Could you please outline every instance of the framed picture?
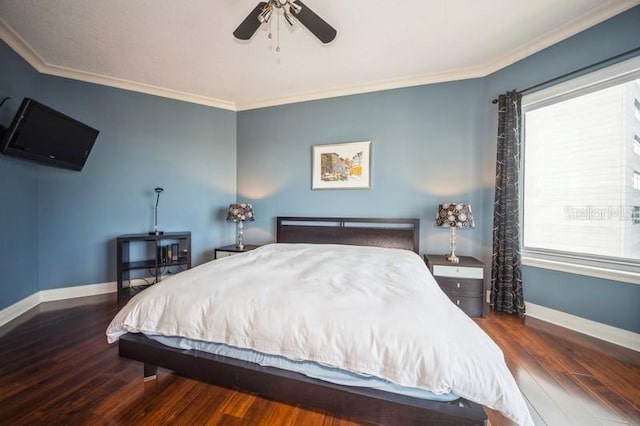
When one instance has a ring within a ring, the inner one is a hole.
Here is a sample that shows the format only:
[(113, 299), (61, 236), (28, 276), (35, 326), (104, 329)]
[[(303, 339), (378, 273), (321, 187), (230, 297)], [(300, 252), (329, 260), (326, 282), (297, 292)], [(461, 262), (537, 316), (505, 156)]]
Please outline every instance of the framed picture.
[(312, 189), (370, 189), (371, 175), (371, 141), (318, 145), (312, 146)]

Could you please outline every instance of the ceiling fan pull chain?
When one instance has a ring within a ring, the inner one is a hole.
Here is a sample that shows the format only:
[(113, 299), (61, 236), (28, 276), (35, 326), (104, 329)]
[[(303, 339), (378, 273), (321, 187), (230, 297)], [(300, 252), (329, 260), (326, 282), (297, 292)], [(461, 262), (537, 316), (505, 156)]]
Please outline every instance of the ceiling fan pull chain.
[(277, 43), (276, 52), (280, 53), (280, 47), (279, 43), (280, 37), (280, 15), (278, 12), (277, 23)]

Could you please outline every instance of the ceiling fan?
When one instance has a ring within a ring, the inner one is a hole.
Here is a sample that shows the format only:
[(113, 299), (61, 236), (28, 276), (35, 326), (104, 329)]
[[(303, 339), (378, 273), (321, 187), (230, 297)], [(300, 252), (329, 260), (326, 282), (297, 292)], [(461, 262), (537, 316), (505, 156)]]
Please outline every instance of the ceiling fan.
[(249, 40), (257, 30), (261, 24), (268, 23), (274, 10), (278, 9), (282, 9), (286, 21), (292, 26), (299, 22), (303, 25), (323, 43), (329, 43), (336, 37), (337, 31), (299, 0), (271, 0), (264, 2), (260, 2), (236, 29), (233, 33), (235, 37), (241, 40)]

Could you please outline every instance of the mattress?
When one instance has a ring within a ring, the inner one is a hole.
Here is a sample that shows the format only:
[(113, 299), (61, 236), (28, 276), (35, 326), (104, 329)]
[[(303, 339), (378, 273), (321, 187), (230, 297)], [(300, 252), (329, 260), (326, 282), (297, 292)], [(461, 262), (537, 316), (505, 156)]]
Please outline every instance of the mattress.
[(171, 337), (156, 335), (145, 335), (149, 338), (164, 345), (179, 349), (196, 350), (250, 362), (265, 366), (278, 368), (299, 373), (306, 376), (345, 386), (349, 386), (370, 388), (421, 399), (446, 402), (457, 400), (460, 397), (452, 393), (438, 394), (422, 389), (401, 386), (377, 377), (363, 375), (335, 368), (325, 366), (309, 361), (294, 361), (281, 356), (265, 354), (248, 349), (237, 348), (227, 345), (179, 337)]
[(443, 293), (419, 256), (408, 250), (340, 245), (286, 244), (270, 244), (246, 253), (209, 262), (164, 280), (132, 298), (113, 319), (106, 332), (108, 341), (115, 342), (121, 335), (131, 332), (211, 342), (285, 358), (292, 361), (310, 361), (323, 366), (380, 378), (402, 387), (421, 389), (439, 395), (451, 393), (499, 411), (517, 424), (532, 425), (532, 420), (523, 397), (506, 365), (501, 349)]

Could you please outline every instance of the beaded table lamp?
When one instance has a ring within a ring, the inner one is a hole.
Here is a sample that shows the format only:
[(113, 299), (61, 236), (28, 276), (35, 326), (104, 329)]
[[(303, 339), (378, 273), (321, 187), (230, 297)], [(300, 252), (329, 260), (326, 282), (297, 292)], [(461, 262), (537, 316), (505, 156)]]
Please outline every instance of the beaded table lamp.
[(237, 223), (237, 239), (236, 248), (242, 250), (244, 249), (243, 238), (243, 221), (254, 221), (255, 219), (253, 209), (251, 204), (241, 203), (230, 204), (226, 220), (228, 222), (232, 222)]
[(459, 263), (459, 258), (455, 255), (456, 237), (456, 228), (474, 228), (474, 220), (470, 204), (466, 203), (447, 203), (438, 205), (438, 211), (436, 216), (435, 225), (439, 227), (447, 228), (451, 228), (450, 245), (450, 252), (446, 255), (446, 259), (452, 263)]

